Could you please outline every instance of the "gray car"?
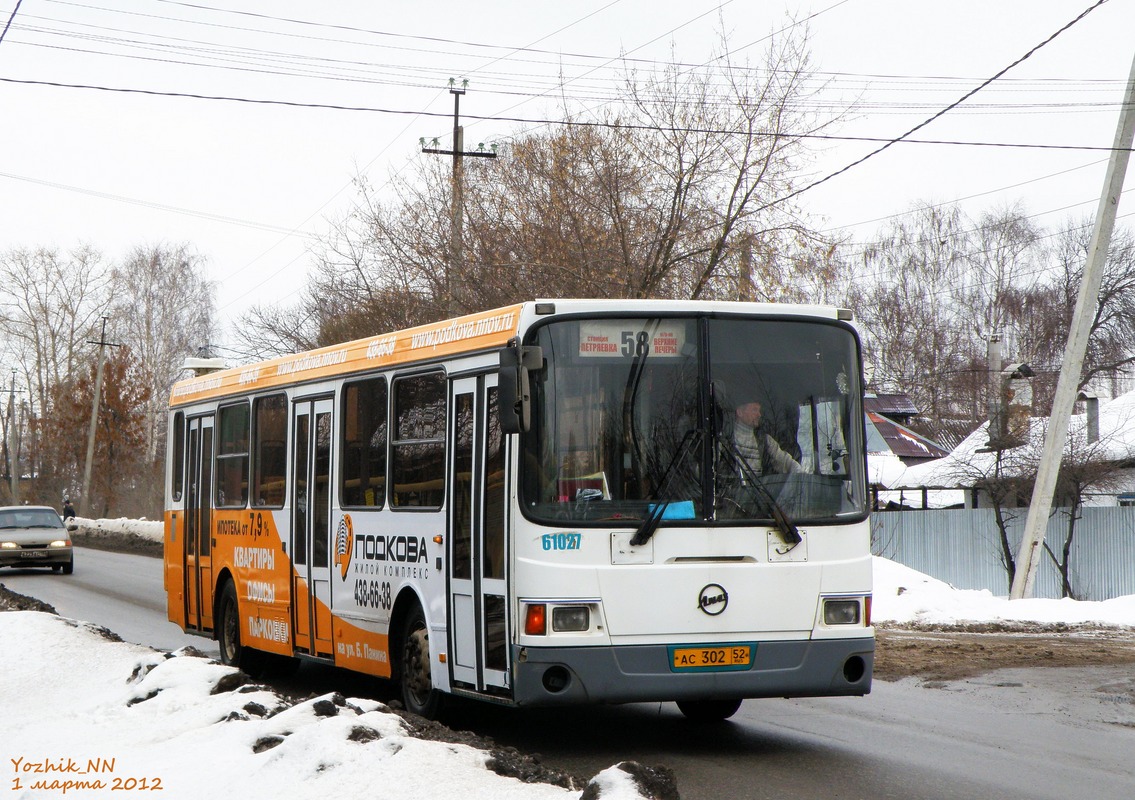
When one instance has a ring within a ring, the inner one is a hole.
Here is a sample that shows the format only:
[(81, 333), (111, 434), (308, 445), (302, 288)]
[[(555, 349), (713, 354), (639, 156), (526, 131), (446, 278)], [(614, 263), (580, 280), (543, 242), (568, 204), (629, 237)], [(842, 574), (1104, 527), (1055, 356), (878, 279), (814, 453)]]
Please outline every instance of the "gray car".
[(72, 574), (74, 567), (72, 544), (69, 533), (79, 527), (74, 524), (65, 525), (56, 510), (47, 506), (9, 506), (0, 508), (0, 566), (25, 567), (51, 567), (54, 571)]

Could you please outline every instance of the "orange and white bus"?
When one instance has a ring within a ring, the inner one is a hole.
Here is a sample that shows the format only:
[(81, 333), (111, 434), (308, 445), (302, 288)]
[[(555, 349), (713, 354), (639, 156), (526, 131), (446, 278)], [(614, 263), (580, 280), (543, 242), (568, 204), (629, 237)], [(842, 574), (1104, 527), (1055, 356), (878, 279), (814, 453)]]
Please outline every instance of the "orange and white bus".
[(273, 659), (307, 659), (396, 680), (407, 709), (430, 716), (451, 693), (522, 706), (674, 700), (687, 716), (716, 720), (730, 716), (745, 697), (863, 695), (870, 691), (874, 651), (860, 349), (849, 311), (824, 307), (697, 301), (554, 300), (531, 302), (244, 366), (197, 375), (174, 385), (169, 411), (164, 564), (169, 618), (185, 630), (218, 639), (222, 661), (252, 670)]

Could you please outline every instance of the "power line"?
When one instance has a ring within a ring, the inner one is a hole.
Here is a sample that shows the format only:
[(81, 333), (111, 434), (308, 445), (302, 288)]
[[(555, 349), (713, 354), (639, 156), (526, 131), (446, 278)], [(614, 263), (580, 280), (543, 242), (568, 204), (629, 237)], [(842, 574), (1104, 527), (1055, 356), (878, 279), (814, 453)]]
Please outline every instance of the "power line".
[[(1018, 188), (1072, 172), (1105, 163), (1108, 159), (1100, 159), (1085, 164), (1034, 178), (1014, 184), (984, 191), (958, 198), (954, 201), (932, 204), (927, 204), (926, 208), (934, 209), (967, 201)], [(904, 216), (910, 212), (897, 213), (827, 229), (820, 232), (828, 233), (886, 221)]]
[[(164, 64), (287, 77), (326, 80), (344, 83), (425, 88), (434, 85), (431, 79), (412, 77), (423, 71), (449, 76), (455, 71), (437, 67), (415, 67), (319, 57), (299, 57), (248, 48), (232, 49), (174, 47), (85, 35), (80, 38), (132, 48), (185, 53), (185, 58), (162, 57), (33, 42), (18, 42), (25, 46), (75, 53)], [(1067, 102), (1032, 102), (972, 104), (958, 113), (986, 115), (1012, 113), (1063, 113), (1069, 110), (1088, 110), (1111, 111), (1120, 105), (1113, 99), (1095, 101)], [(485, 93), (534, 99), (547, 96), (552, 89), (564, 90), (569, 82), (578, 84), (586, 75), (549, 84), (548, 88), (538, 89), (545, 76), (509, 73), (509, 84), (496, 83), (487, 78)], [(856, 109), (895, 114), (908, 113), (935, 106), (928, 102), (858, 102)], [(594, 92), (615, 92), (599, 85), (595, 90), (583, 89), (587, 94), (563, 92), (565, 96), (581, 102), (596, 101), (611, 103), (622, 99), (618, 93), (597, 97)], [(843, 105), (830, 101), (814, 101), (800, 100), (799, 106), (818, 109), (842, 109)], [(516, 78), (530, 78), (528, 82), (536, 84), (533, 91), (525, 92), (519, 88), (505, 89), (492, 87), (499, 85), (522, 87)], [(72, 34), (25, 27), (21, 30), (67, 36)], [(396, 79), (390, 75), (405, 72), (408, 79)], [(889, 141), (879, 136), (873, 141)], [(184, 60), (191, 57), (202, 60)], [(477, 73), (458, 70), (466, 74)]]
[[(512, 122), (522, 124), (604, 128), (614, 130), (635, 130), (746, 136), (774, 136), (786, 139), (805, 139), (835, 141), (885, 142), (884, 147), (876, 149), (875, 154), (896, 143), (982, 147), (1037, 149), (1043, 150), (1111, 152), (1113, 148), (1109, 146), (1041, 144), (1036, 143), (976, 141), (937, 139), (910, 139), (908, 134), (895, 138), (759, 131), (753, 132), (738, 130), (668, 126), (664, 128), (650, 125), (573, 120), (561, 120), (489, 115), (468, 114), (467, 118), (481, 121)], [(0, 77), (0, 82), (24, 85), (42, 86), (174, 98), (218, 101), (312, 109), (448, 118), (449, 114), (441, 112), (412, 111), (404, 109), (231, 96), (157, 90)], [(866, 160), (867, 156), (831, 175), (764, 206), (761, 210), (789, 199), (833, 177)]]
[(1023, 62), (1074, 25), (1108, 0), (1098, 0), (1094, 4), (1082, 12), (1078, 16), (1055, 32), (1046, 39), (1032, 48), (1022, 56), (974, 88), (952, 103), (901, 135), (888, 141), (880, 147), (834, 172), (814, 182), (774, 200), (758, 209), (757, 213), (796, 197), (841, 175), (888, 149), (895, 144), (906, 139), (912, 134), (935, 121), (995, 81), (1007, 72)]
[[(403, 65), (378, 64), (364, 61), (299, 55), (291, 52), (277, 52), (248, 48), (239, 48), (187, 39), (140, 32), (68, 21), (62, 21), (66, 24), (160, 39), (173, 42), (211, 45), (206, 48), (187, 47), (160, 43), (148, 43), (83, 34), (80, 37), (124, 47), (143, 47), (162, 50), (180, 50), (198, 58), (220, 60), (220, 54), (227, 54), (227, 60), (236, 60), (240, 62), (266, 63), (283, 66), (254, 70), (261, 73), (299, 77), (370, 83), (378, 82), (386, 85), (421, 86), (424, 82), (420, 79), (396, 80), (379, 76), (369, 77), (354, 77), (342, 74), (327, 74), (313, 69), (315, 63), (331, 70), (339, 69), (353, 71), (352, 66), (367, 70), (374, 68), (406, 72), (410, 75), (414, 74)], [(963, 113), (990, 113), (992, 109), (1028, 108), (1036, 111), (1040, 104), (1018, 104), (991, 105), (979, 108), (973, 107)], [(192, 66), (249, 71), (251, 67), (245, 66), (234, 67), (221, 63), (211, 64), (169, 59), (167, 63), (184, 64)], [(915, 109), (927, 106), (923, 103), (906, 102), (894, 103), (876, 103), (869, 104), (872, 109), (884, 108)], [(413, 69), (418, 72), (432, 71), (441, 75), (463, 74), (468, 72), (450, 67), (431, 67), (419, 65)], [(109, 57), (128, 58), (144, 58), (126, 53), (114, 53), (97, 50), (73, 48), (77, 51)], [(532, 96), (516, 90), (510, 91), (494, 89), (492, 80), (482, 85), (484, 91), (528, 97)], [(77, 35), (58, 30), (29, 27), (25, 25), (19, 29), (51, 35)], [(631, 58), (625, 54), (621, 60), (625, 63), (636, 61), (649, 64), (655, 68), (659, 62)], [(288, 63), (305, 65), (303, 71), (287, 71), (286, 67)], [(1045, 104), (1050, 108), (1061, 111), (1075, 104), (1055, 104)], [(517, 52), (521, 52), (524, 48), (513, 48), (509, 55), (497, 57), (490, 64), (500, 61)], [(578, 86), (583, 80), (591, 81), (597, 78), (578, 76), (570, 80)], [(1083, 107), (1110, 107), (1115, 104), (1104, 103), (1092, 104), (1076, 104)], [(242, 29), (270, 35), (285, 35), (278, 32), (255, 29)], [(565, 93), (566, 82), (561, 78), (555, 85), (559, 87), (561, 93)], [(811, 19), (842, 4), (838, 3), (812, 15)], [(51, 45), (29, 42), (20, 42), (29, 46), (40, 47), (51, 47)], [(156, 17), (162, 20), (180, 22), (198, 22), (165, 17)], [(817, 73), (816, 74), (838, 76), (853, 75), (853, 73)], [(608, 59), (607, 63), (590, 71), (588, 76), (611, 63), (614, 59)], [(598, 99), (572, 93), (575, 99), (585, 100)], [(84, 5), (79, 7), (110, 11), (97, 6)], [(812, 107), (823, 108), (826, 104), (806, 103)], [(548, 93), (548, 89), (543, 89), (535, 96), (543, 96)], [(614, 3), (610, 3), (588, 17), (608, 8)], [(577, 20), (559, 30), (563, 30), (581, 21)], [(372, 46), (368, 43), (357, 42), (353, 44)], [(672, 62), (672, 66), (680, 66), (682, 62)], [(544, 76), (527, 76), (543, 80)], [(50, 18), (30, 17), (34, 19), (48, 19), (59, 22)], [(994, 87), (991, 91), (1004, 91)], [(562, 58), (559, 63), (562, 69), (563, 63)], [(511, 79), (519, 76), (510, 74)], [(66, 5), (80, 5), (70, 2)], [(337, 41), (324, 39), (319, 41)], [(613, 80), (605, 77), (604, 81)], [(921, 80), (916, 76), (913, 80)], [(957, 79), (945, 78), (952, 81)]]
[[(255, 48), (238, 47), (195, 39), (189, 39), (69, 20), (25, 14), (22, 18), (40, 20), (102, 31), (106, 31), (192, 45), (207, 45), (212, 53), (248, 54), (247, 57), (262, 56), (284, 61), (305, 62), (317, 61), (326, 63), (368, 67), (389, 67), (393, 65), (364, 61), (304, 55), (290, 51), (274, 51)], [(812, 74), (826, 83), (833, 79), (867, 79), (863, 87), (878, 91), (891, 92), (914, 88), (921, 92), (950, 90), (954, 84), (969, 83), (972, 79), (955, 76), (933, 76), (878, 74), (819, 71)], [(1058, 91), (1083, 93), (1085, 85), (1101, 87), (1097, 91), (1107, 90), (1123, 82), (1112, 79), (1079, 79), (1058, 77), (1045, 79), (1025, 78), (1001, 78), (1002, 88), (992, 87), (991, 92), (1021, 91), (1017, 88), (1003, 84), (1025, 84), (1051, 92)], [(706, 64), (692, 65), (681, 62), (659, 62), (655, 60), (622, 56), (618, 60), (624, 63), (646, 64), (652, 67), (698, 67)], [(15, 26), (20, 30), (51, 35), (75, 36), (76, 34), (57, 29), (36, 27), (25, 24)], [(82, 34), (82, 37), (112, 44), (117, 43), (126, 46), (142, 46), (140, 41)], [(537, 40), (533, 44), (565, 30), (621, 1), (615, 1)], [(530, 49), (530, 45), (525, 47), (512, 48), (507, 56), (500, 56), (490, 62), (487, 66), (507, 58), (524, 63), (526, 59), (511, 59), (511, 55)], [(418, 65), (417, 69), (431, 70), (446, 75), (461, 71), (447, 65), (433, 68)], [(384, 46), (361, 42), (316, 38), (315, 40), (338, 44), (352, 44), (369, 47)], [(190, 47), (174, 44), (161, 44), (161, 48), (187, 50), (191, 52), (201, 52), (202, 48)], [(540, 61), (531, 63), (578, 66), (564, 61), (564, 53), (556, 53), (556, 62)], [(238, 30), (277, 36), (290, 35), (278, 32), (259, 29), (239, 28)], [(848, 0), (841, 2), (812, 14), (805, 22), (837, 7)], [(192, 20), (184, 20), (165, 17), (155, 17), (162, 20), (198, 24), (207, 24)], [(394, 48), (435, 55), (439, 52), (411, 48)], [(603, 59), (609, 63), (617, 59), (606, 56), (588, 55), (588, 59)], [(770, 37), (766, 36), (740, 48), (738, 52)], [(935, 81), (950, 84), (939, 88), (927, 85)], [(879, 80), (886, 84), (896, 84), (895, 88), (879, 88)], [(80, 6), (110, 12), (115, 10), (91, 6)], [(89, 50), (94, 54), (129, 56)], [(757, 71), (757, 68), (739, 67), (743, 70)], [(29, 42), (21, 42), (30, 46), (44, 46)], [(1049, 84), (1056, 84), (1062, 87), (1054, 90)], [(473, 70), (479, 73), (485, 67), (478, 67)], [(502, 47), (486, 43), (485, 47)], [(160, 46), (155, 43), (147, 46)]]
[(39, 185), (56, 189), (83, 194), (101, 199), (130, 204), (157, 210), (192, 216), (207, 220), (265, 231), (295, 235), (300, 231), (279, 226), (160, 203), (47, 180), (0, 171), (0, 177)]
[(22, 0), (17, 0), (17, 1), (2, 31), (0, 31), (0, 43), (2, 43), (11, 26), (14, 19), (19, 10)]

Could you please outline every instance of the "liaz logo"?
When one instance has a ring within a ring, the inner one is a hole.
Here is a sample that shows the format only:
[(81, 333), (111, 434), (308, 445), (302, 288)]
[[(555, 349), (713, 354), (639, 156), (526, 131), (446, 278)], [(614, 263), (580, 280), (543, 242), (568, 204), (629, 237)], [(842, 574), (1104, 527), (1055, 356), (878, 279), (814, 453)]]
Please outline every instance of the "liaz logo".
[(728, 604), (728, 593), (723, 587), (717, 584), (709, 584), (702, 588), (699, 594), (698, 601), (698, 606), (701, 611), (711, 616), (716, 616), (724, 612)]
[(351, 542), (353, 541), (353, 525), (350, 515), (344, 515), (341, 519), (335, 535), (335, 562), (339, 567), (341, 578), (345, 580), (350, 565), (352, 554)]

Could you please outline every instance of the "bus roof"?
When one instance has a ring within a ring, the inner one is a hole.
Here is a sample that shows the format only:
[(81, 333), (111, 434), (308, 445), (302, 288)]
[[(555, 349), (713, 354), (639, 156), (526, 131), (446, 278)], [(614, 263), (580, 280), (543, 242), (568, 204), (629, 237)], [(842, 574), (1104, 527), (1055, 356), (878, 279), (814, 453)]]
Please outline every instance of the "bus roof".
[(282, 356), (253, 364), (228, 368), (178, 381), (172, 387), (170, 406), (180, 406), (203, 400), (252, 393), (280, 386), (353, 374), (390, 366), (472, 353), (503, 346), (520, 332), (535, 315), (581, 313), (642, 315), (660, 313), (751, 313), (761, 315), (811, 316), (832, 319), (847, 319), (850, 315), (833, 307), (806, 305), (676, 300), (620, 300), (540, 299), (299, 353)]
[(517, 335), (522, 304), (510, 306), (321, 348), (297, 354), (290, 354), (254, 364), (230, 368), (179, 381), (172, 388), (170, 406), (177, 406), (206, 399), (253, 392), (301, 381), (317, 380), (410, 362), (472, 352), (502, 346)]

